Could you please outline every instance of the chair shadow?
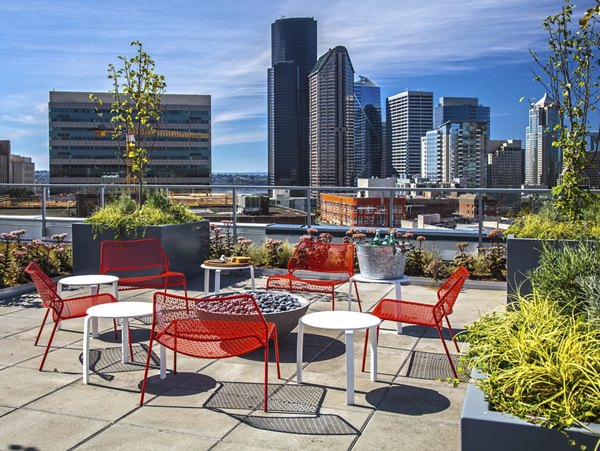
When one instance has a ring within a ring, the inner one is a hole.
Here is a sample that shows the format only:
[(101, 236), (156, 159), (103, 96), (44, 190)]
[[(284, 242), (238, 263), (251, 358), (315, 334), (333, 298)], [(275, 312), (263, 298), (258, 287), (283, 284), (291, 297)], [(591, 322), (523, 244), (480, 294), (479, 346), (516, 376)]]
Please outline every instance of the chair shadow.
[[(342, 355), (345, 353), (345, 344), (341, 341), (333, 338), (315, 334), (310, 334), (304, 333), (303, 362), (315, 362), (333, 359)], [(296, 345), (297, 335), (294, 331), (279, 342), (280, 358), (280, 363), (296, 363)], [(254, 361), (264, 361), (264, 351), (262, 348), (250, 353), (240, 356), (240, 358)], [(273, 345), (269, 349), (270, 361), (275, 361)]]
[(365, 398), (368, 403), (372, 405), (379, 411), (415, 416), (431, 414), (443, 411), (449, 408), (451, 404), (450, 400), (435, 390), (407, 385), (394, 385), (390, 387), (384, 387), (378, 388), (368, 393)]
[[(402, 330), (402, 334), (405, 335), (417, 338), (438, 338), (439, 340), (439, 335), (437, 331), (434, 327), (415, 325), (403, 324)], [(442, 327), (442, 333), (445, 339), (449, 341), (451, 340), (450, 332), (447, 327)], [(467, 329), (461, 328), (457, 328), (453, 327), (454, 335), (456, 336), (460, 333), (465, 331)], [(458, 340), (461, 337), (457, 337)]]
[[(161, 379), (159, 374), (148, 376), (147, 380), (146, 391), (147, 394), (164, 396), (165, 397), (172, 397), (189, 396), (191, 392), (200, 393), (211, 391), (219, 384), (214, 378), (199, 373), (183, 372), (179, 372), (176, 374), (169, 374), (167, 379)], [(186, 383), (184, 390), (172, 390), (185, 381)], [(138, 385), (139, 390), (141, 391), (143, 380)]]

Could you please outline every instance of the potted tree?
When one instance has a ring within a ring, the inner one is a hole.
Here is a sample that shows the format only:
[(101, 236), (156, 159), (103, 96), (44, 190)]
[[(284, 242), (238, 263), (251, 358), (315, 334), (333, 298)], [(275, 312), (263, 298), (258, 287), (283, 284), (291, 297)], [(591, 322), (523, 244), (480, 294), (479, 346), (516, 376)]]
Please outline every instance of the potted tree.
[[(149, 158), (148, 150), (152, 137), (157, 135), (161, 117), (161, 95), (166, 91), (166, 83), (163, 76), (155, 73), (155, 63), (138, 40), (130, 44), (138, 49), (132, 58), (118, 56), (122, 64), (120, 69), (109, 63), (108, 78), (113, 82), (110, 116), (108, 120), (109, 128), (98, 133), (109, 133), (118, 143), (119, 154), (126, 166), (126, 181), (132, 186), (82, 224), (73, 224), (72, 232), (73, 244), (73, 274), (97, 273), (99, 266), (99, 248), (102, 240), (153, 237), (159, 240), (170, 261), (172, 271), (184, 272), (188, 277), (199, 275), (201, 271), (200, 264), (208, 255), (208, 242), (209, 238), (208, 221), (204, 221), (183, 206), (171, 204), (166, 193), (160, 191), (148, 192), (143, 183)], [(103, 104), (102, 100), (90, 93), (90, 99), (96, 103), (99, 116), (103, 114), (99, 107)]]
[[(562, 240), (567, 239), (596, 238), (600, 237), (600, 207), (598, 197), (584, 188), (584, 170), (589, 163), (586, 148), (586, 141), (590, 131), (590, 116), (597, 108), (600, 70), (598, 71), (600, 34), (597, 29), (599, 6), (587, 10), (579, 22), (573, 25), (574, 4), (566, 0), (560, 12), (545, 19), (543, 25), (549, 36), (547, 54), (541, 56), (531, 51), (540, 73), (534, 78), (542, 84), (559, 112), (559, 121), (554, 130), (554, 146), (562, 150), (562, 170), (558, 184), (552, 191), (555, 200), (538, 213), (526, 215), (518, 219), (508, 232), (516, 237), (507, 239), (507, 277), (509, 297), (519, 291), (524, 295), (531, 290), (526, 276), (537, 264), (542, 246), (538, 239)], [(556, 241), (557, 246), (563, 245)]]

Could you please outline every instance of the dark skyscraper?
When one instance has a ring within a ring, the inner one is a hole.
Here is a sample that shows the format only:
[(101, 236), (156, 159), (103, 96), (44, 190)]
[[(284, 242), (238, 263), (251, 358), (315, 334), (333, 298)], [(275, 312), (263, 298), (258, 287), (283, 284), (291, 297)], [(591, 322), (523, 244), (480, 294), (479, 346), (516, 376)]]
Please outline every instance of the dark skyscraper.
[(361, 178), (380, 177), (385, 176), (385, 160), (381, 160), (384, 155), (382, 144), (382, 132), (380, 87), (367, 77), (359, 76), (359, 80), (354, 82), (354, 94), (355, 98), (354, 109), (354, 116), (355, 131), (354, 135), (355, 145), (355, 178)]
[(268, 159), (269, 185), (308, 185), (309, 177), (309, 102), (308, 75), (314, 67), (317, 57), (317, 22), (312, 18), (286, 18), (276, 20), (272, 25), (272, 67), (268, 69)]

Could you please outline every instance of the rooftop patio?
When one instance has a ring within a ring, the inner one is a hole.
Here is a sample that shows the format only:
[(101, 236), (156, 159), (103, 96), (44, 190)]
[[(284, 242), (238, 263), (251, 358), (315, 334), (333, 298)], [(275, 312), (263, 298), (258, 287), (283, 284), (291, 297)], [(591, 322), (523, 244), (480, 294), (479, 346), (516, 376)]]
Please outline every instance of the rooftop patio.
[[(81, 372), (83, 319), (68, 320), (57, 333), (43, 373), (37, 370), (51, 329), (47, 327), (38, 346), (33, 345), (44, 313), (36, 292), (26, 294), (0, 297), (0, 448), (16, 450), (91, 449), (130, 449), (134, 444), (144, 449), (282, 449), (370, 450), (375, 449), (443, 449), (456, 450), (460, 448), (460, 414), (467, 384), (455, 387), (446, 380), (452, 373), (436, 331), (418, 326), (404, 325), (402, 336), (397, 334), (395, 324), (384, 322), (381, 329), (378, 351), (379, 361), (378, 382), (371, 382), (369, 373), (360, 371), (364, 332), (355, 332), (355, 405), (346, 405), (346, 385), (344, 332), (305, 328), (303, 385), (296, 385), (296, 331), (279, 340), (282, 379), (278, 381), (273, 357), (269, 369), (269, 413), (262, 411), (263, 356), (260, 350), (236, 359), (208, 360), (179, 356), (177, 375), (169, 373), (161, 382), (156, 361), (150, 371), (145, 406), (138, 405), (150, 327), (139, 320), (131, 323), (135, 363), (121, 364), (120, 338), (115, 340), (110, 320), (100, 320), (100, 337), (92, 340), (90, 385), (83, 385)], [(484, 312), (505, 306), (506, 288), (500, 283), (483, 285), (468, 281), (458, 299), (452, 319), (455, 331), (472, 322)], [(383, 297), (393, 297), (393, 286), (384, 284), (359, 284), (364, 311), (370, 310)], [(414, 278), (402, 289), (403, 299), (434, 303), (435, 289)], [(237, 270), (222, 277), (221, 291), (250, 290), (250, 280)], [(331, 310), (329, 296), (307, 295), (312, 302), (308, 312)], [(137, 300), (151, 302), (152, 292), (140, 290), (121, 292), (120, 301)], [(348, 285), (340, 287), (336, 309), (346, 309)], [(187, 289), (192, 296), (203, 294), (201, 279), (192, 279)], [(256, 278), (257, 290), (265, 286), (266, 276)], [(167, 351), (167, 369), (172, 367), (172, 353)]]

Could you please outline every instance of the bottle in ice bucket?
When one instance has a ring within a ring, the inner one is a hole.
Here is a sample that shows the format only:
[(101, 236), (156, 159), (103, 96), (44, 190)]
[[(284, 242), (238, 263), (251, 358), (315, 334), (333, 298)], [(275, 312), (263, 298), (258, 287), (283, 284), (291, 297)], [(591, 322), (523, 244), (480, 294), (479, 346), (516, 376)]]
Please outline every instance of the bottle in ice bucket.
[(381, 240), (380, 235), (378, 229), (375, 234), (375, 235), (374, 239), (373, 239), (371, 244), (377, 246), (381, 245)]

